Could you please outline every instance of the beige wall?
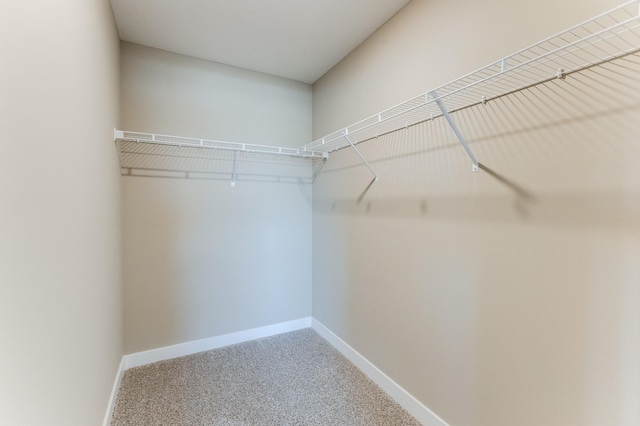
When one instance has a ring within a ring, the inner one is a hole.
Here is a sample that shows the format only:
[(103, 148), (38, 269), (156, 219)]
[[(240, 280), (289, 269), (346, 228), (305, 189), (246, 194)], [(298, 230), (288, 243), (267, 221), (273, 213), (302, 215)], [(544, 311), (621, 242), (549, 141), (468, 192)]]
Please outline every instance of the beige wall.
[[(637, 168), (639, 119), (640, 67), (632, 62), (615, 63), (453, 115), (485, 169), (476, 173), (442, 118), (359, 145), (381, 178), (366, 191), (372, 176), (349, 149), (334, 153), (313, 186), (313, 315), (451, 425), (634, 425), (640, 423), (640, 310), (640, 173)], [(609, 1), (533, 2), (413, 1), (361, 46), (314, 85), (314, 138), (458, 77), (515, 50), (615, 5)]]
[(61, 2), (8, 0), (0, 3), (0, 121), (2, 153), (0, 157), (0, 414), (0, 425), (96, 425), (102, 423), (117, 369), (123, 354), (120, 261), (120, 194), (118, 164), (112, 140), (112, 128), (118, 124), (119, 43), (108, 0), (77, 0)]
[(592, 17), (619, 4), (617, 0), (572, 0), (559, 3), (552, 0), (528, 1), (498, 0), (476, 2), (469, 0), (450, 2), (439, 0), (413, 0), (367, 40), (314, 84), (313, 101), (313, 138), (315, 139), (453, 80), (549, 36)]
[(130, 43), (122, 42), (122, 49), (122, 103), (121, 114), (126, 130), (195, 137), (256, 144), (292, 147), (296, 148), (311, 140), (311, 87), (306, 84), (230, 66), (197, 59)]
[[(131, 353), (305, 317), (311, 315), (311, 187), (308, 183), (312, 166), (295, 161), (243, 155), (238, 166), (238, 184), (233, 188), (229, 185), (234, 157), (212, 154), (216, 159), (199, 162), (201, 169), (213, 172), (198, 179), (123, 177), (123, 232), (125, 307), (125, 352)], [(125, 129), (265, 144), (298, 146), (311, 138), (311, 87), (304, 84), (131, 44), (123, 43), (122, 66), (122, 122)], [(177, 164), (169, 161), (169, 169)]]

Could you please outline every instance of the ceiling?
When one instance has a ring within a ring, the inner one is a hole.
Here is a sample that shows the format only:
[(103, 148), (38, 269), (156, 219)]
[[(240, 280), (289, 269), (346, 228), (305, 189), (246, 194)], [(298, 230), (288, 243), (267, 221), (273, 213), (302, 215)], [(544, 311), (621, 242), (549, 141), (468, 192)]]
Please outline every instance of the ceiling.
[(274, 75), (311, 84), (335, 65), (411, 0), (120, 0), (110, 0), (120, 36), (122, 40), (190, 56)]

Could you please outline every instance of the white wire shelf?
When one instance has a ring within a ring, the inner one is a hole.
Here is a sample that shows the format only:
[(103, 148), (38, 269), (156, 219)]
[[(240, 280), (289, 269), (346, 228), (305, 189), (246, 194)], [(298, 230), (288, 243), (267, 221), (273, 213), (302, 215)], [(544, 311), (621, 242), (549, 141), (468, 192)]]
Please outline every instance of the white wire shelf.
[(201, 179), (230, 180), (231, 186), (235, 186), (237, 181), (311, 183), (328, 157), (328, 153), (304, 151), (300, 153), (299, 149), (202, 139), (118, 130), (114, 129), (114, 137), (122, 175), (131, 176), (162, 177)]
[(126, 131), (114, 129), (114, 141), (118, 141), (165, 145), (203, 149), (209, 149), (225, 151), (278, 155), (303, 158), (328, 158), (328, 154), (324, 152), (302, 149), (233, 142), (166, 135)]
[(325, 136), (302, 147), (303, 150), (312, 151), (332, 152), (350, 145), (345, 137), (355, 144), (410, 126), (445, 115), (438, 103), (444, 105), (449, 113), (483, 103), (558, 78), (564, 78), (570, 74), (640, 51), (640, 0), (633, 0), (519, 51), (435, 89), (422, 94)]
[[(206, 172), (211, 172), (214, 158), (226, 154), (225, 162), (233, 164), (229, 172), (234, 186), (237, 176), (238, 161), (241, 153), (273, 158), (317, 159), (326, 160), (331, 152), (350, 146), (355, 150), (377, 181), (378, 177), (367, 161), (358, 150), (357, 144), (397, 130), (440, 117), (447, 120), (472, 161), (474, 171), (479, 170), (479, 164), (457, 127), (450, 113), (481, 104), (556, 79), (563, 79), (572, 74), (640, 51), (640, 0), (631, 0), (615, 8), (441, 86), (357, 122), (298, 148), (290, 148), (117, 130), (113, 133), (120, 153), (121, 170), (157, 168), (163, 157), (171, 157), (173, 163), (180, 162), (181, 170), (205, 170), (203, 166), (193, 165), (207, 160)], [(172, 148), (170, 153), (156, 149), (161, 146)], [(190, 152), (181, 154), (175, 150), (187, 150)], [(130, 143), (138, 144), (138, 148), (132, 149)], [(126, 143), (126, 149), (120, 149)]]

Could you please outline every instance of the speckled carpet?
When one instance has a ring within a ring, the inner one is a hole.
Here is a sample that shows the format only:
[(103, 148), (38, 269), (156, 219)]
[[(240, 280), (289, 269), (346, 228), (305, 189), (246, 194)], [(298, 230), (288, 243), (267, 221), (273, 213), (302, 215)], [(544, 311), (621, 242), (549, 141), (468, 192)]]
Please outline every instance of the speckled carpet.
[(112, 425), (215, 425), (236, 426), (259, 425), (404, 425), (421, 425), (311, 328), (292, 332), (131, 369), (125, 372), (114, 409)]

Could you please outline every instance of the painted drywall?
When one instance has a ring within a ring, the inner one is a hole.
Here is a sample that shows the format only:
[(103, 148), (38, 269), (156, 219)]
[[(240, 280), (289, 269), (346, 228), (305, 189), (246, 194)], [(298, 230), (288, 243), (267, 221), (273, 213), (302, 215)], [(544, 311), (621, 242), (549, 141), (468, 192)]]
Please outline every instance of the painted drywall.
[[(637, 168), (640, 95), (638, 57), (634, 57), (454, 114), (483, 168), (477, 173), (442, 118), (358, 145), (381, 178), (370, 186), (372, 176), (350, 149), (334, 152), (313, 186), (313, 316), (451, 425), (635, 425), (640, 423), (640, 284), (640, 173)], [(314, 137), (318, 137), (458, 77), (551, 34), (616, 5), (610, 1), (535, 2), (414, 0), (374, 35), (314, 85)]]
[(131, 43), (122, 42), (123, 73), (122, 90), (122, 119), (128, 130), (238, 142), (298, 148), (311, 140), (311, 86), (306, 84), (265, 74), (176, 54)]
[(0, 74), (0, 120), (2, 153), (0, 159), (0, 354), (0, 425), (97, 425), (103, 421), (113, 383), (123, 352), (120, 253), (120, 181), (117, 158), (112, 139), (113, 127), (118, 125), (119, 65), (119, 41), (108, 0), (51, 2), (8, 0), (0, 3), (0, 53), (3, 65)]
[(414, 0), (313, 85), (313, 138), (316, 139), (385, 109), (440, 86), (616, 6), (622, 2), (614, 0), (574, 0), (558, 4), (551, 0), (533, 2), (502, 0), (478, 3), (470, 1), (457, 1), (453, 4), (438, 0)]
[[(311, 165), (305, 162), (242, 154), (237, 167), (237, 186), (230, 187), (234, 154), (211, 152), (206, 160), (195, 160), (186, 165), (183, 156), (195, 153), (182, 151), (181, 160), (165, 164), (171, 178), (128, 176), (122, 177), (125, 316), (125, 351), (131, 353), (240, 331), (310, 316), (311, 310)], [(123, 42), (122, 55), (122, 122), (125, 129), (264, 144), (298, 146), (311, 138), (311, 87), (304, 84)], [(207, 173), (185, 175), (179, 172), (184, 165)]]

